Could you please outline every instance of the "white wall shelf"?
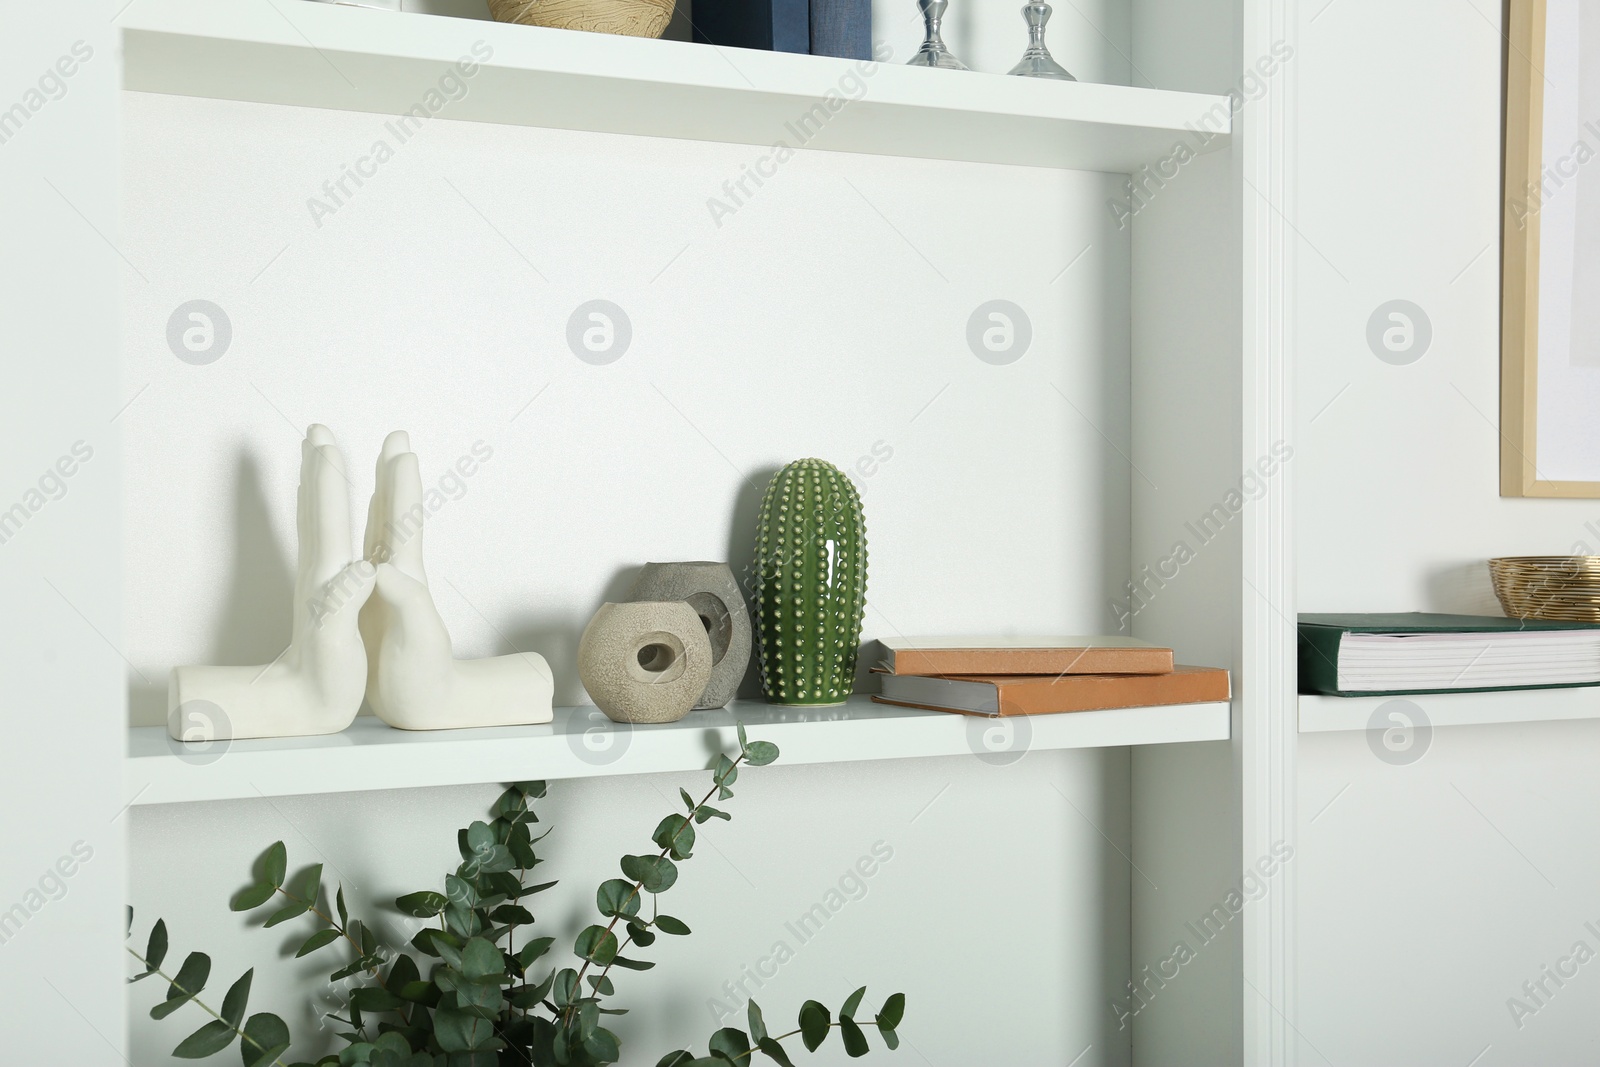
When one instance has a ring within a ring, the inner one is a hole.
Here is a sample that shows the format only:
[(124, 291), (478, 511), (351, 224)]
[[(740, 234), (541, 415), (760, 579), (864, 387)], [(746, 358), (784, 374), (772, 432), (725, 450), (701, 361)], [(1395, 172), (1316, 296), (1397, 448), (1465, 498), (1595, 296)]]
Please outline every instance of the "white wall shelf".
[(593, 707), (558, 708), (553, 723), (538, 726), (431, 732), (402, 732), (364, 715), (343, 733), (328, 736), (248, 740), (180, 753), (161, 727), (132, 728), (126, 765), (126, 802), (138, 805), (365, 790), (693, 770), (707, 768), (717, 752), (736, 752), (735, 720), (743, 722), (752, 736), (779, 744), (784, 765), (935, 756), (969, 756), (984, 751), (982, 733), (1007, 723), (1019, 733), (1002, 748), (1026, 744), (1028, 751), (1143, 745), (1229, 739), (1231, 710), (1226, 702), (1031, 716), (1023, 720), (999, 720), (889, 707), (857, 696), (838, 709), (780, 709), (758, 702), (737, 702), (728, 709), (692, 713), (678, 723), (628, 728), (612, 726)]
[(1298, 703), (1298, 728), (1300, 733), (1359, 731), (1367, 729), (1374, 710), (1390, 700), (1407, 700), (1421, 708), (1433, 727), (1572, 720), (1600, 718), (1600, 686), (1557, 689), (1536, 689), (1498, 692), (1425, 694), (1397, 697), (1340, 697), (1320, 695), (1300, 695)]
[[(853, 61), (521, 26), (421, 14), (381, 12), (314, 3), (255, 0), (140, 0), (123, 14), (124, 87), (138, 91), (399, 115), (417, 106), (458, 60), (493, 51), (456, 99), (443, 103), (436, 116), (464, 120), (771, 146), (778, 141), (824, 150), (1127, 173), (1171, 155), (1179, 142), (1195, 152), (1223, 149), (1231, 134), (1231, 114), (1226, 97), (1129, 87), (908, 68), (898, 56), (862, 77)], [(830, 98), (855, 98), (832, 112), (823, 103)]]

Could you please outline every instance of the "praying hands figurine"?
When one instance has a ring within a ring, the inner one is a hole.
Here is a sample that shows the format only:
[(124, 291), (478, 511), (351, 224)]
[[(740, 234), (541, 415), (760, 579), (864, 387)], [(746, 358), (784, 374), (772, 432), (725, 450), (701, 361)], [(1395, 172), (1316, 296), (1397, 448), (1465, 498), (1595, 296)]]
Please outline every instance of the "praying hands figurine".
[(337, 733), (350, 725), (366, 696), (375, 713), (390, 726), (413, 730), (541, 723), (552, 719), (553, 678), (545, 659), (534, 652), (458, 662), (428, 588), (422, 560), (423, 497), (417, 459), (404, 432), (390, 433), (380, 454), (365, 540), (365, 558), (352, 560), (348, 475), (331, 431), (314, 424), (304, 438), (297, 512), (299, 554), (290, 645), (266, 667), (186, 666), (173, 669), (169, 683), (168, 728), (173, 739), (197, 741)]
[(344, 461), (332, 433), (323, 425), (312, 425), (302, 443), (300, 480), (297, 501), (298, 564), (294, 593), (291, 639), (286, 650), (267, 666), (186, 666), (174, 668), (169, 681), (168, 728), (173, 739), (198, 742), (237, 738), (326, 734), (345, 730), (359, 711), (367, 675), (367, 655), (358, 627), (358, 614), (374, 588), (375, 568), (365, 560), (353, 560), (348, 481)]
[(368, 656), (366, 695), (374, 712), (390, 726), (411, 730), (531, 724), (552, 720), (553, 677), (545, 659), (536, 653), (520, 653), (478, 660), (455, 660), (449, 635), (428, 588), (422, 554), (423, 494), (418, 461), (405, 432), (397, 431), (387, 436), (377, 463), (375, 487), (369, 510), (365, 549), (368, 560), (377, 565), (376, 589), (359, 618)]

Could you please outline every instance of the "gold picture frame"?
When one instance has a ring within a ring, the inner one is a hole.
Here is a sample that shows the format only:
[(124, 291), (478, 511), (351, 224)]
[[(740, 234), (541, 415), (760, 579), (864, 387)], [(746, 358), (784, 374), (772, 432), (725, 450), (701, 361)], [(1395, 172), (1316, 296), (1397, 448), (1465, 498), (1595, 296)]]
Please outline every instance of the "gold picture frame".
[(1506, 25), (1502, 212), (1501, 495), (1509, 497), (1600, 498), (1600, 481), (1566, 481), (1543, 478), (1538, 465), (1538, 394), (1539, 354), (1540, 212), (1528, 207), (1544, 179), (1544, 140), (1546, 0), (1506, 0)]

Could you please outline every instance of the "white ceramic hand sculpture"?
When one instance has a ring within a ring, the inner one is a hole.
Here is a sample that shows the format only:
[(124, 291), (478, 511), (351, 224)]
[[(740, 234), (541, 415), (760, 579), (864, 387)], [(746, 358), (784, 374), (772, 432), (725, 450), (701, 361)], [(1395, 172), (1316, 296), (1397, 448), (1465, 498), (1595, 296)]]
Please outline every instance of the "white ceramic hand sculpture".
[(430, 593), (423, 564), (422, 531), (425, 515), (419, 465), (406, 433), (398, 430), (388, 435), (378, 461), (366, 532), (365, 555), (377, 566), (376, 591), (360, 614), (360, 628), (368, 649), (367, 699), (376, 714), (390, 726), (410, 730), (446, 729), (543, 723), (552, 720), (553, 677), (545, 658), (532, 652), (475, 660), (455, 660), (451, 640)]
[(187, 741), (325, 734), (345, 730), (359, 711), (367, 675), (367, 656), (358, 628), (358, 614), (374, 588), (375, 569), (367, 560), (352, 561), (352, 536), (346, 467), (333, 435), (325, 426), (312, 425), (302, 443), (302, 461), (297, 503), (298, 560), (290, 644), (283, 654), (266, 666), (187, 666), (174, 668), (169, 680), (168, 727), (172, 738)]

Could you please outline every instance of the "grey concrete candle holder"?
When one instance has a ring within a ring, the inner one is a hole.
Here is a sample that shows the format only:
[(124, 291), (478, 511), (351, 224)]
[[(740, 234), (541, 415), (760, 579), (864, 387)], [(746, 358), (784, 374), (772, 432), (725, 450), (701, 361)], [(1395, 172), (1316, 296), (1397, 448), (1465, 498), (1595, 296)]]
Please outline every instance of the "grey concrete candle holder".
[(650, 563), (643, 568), (629, 595), (629, 601), (684, 601), (694, 610), (710, 641), (712, 660), (711, 679), (694, 707), (698, 709), (722, 708), (733, 699), (746, 672), (752, 648), (752, 628), (745, 602), (730, 567), (724, 562), (698, 562)]
[(614, 721), (633, 723), (664, 723), (679, 720), (695, 706), (712, 673), (711, 643), (696, 611), (683, 601), (605, 603), (588, 624), (579, 643), (578, 664), (581, 681), (598, 708)]

